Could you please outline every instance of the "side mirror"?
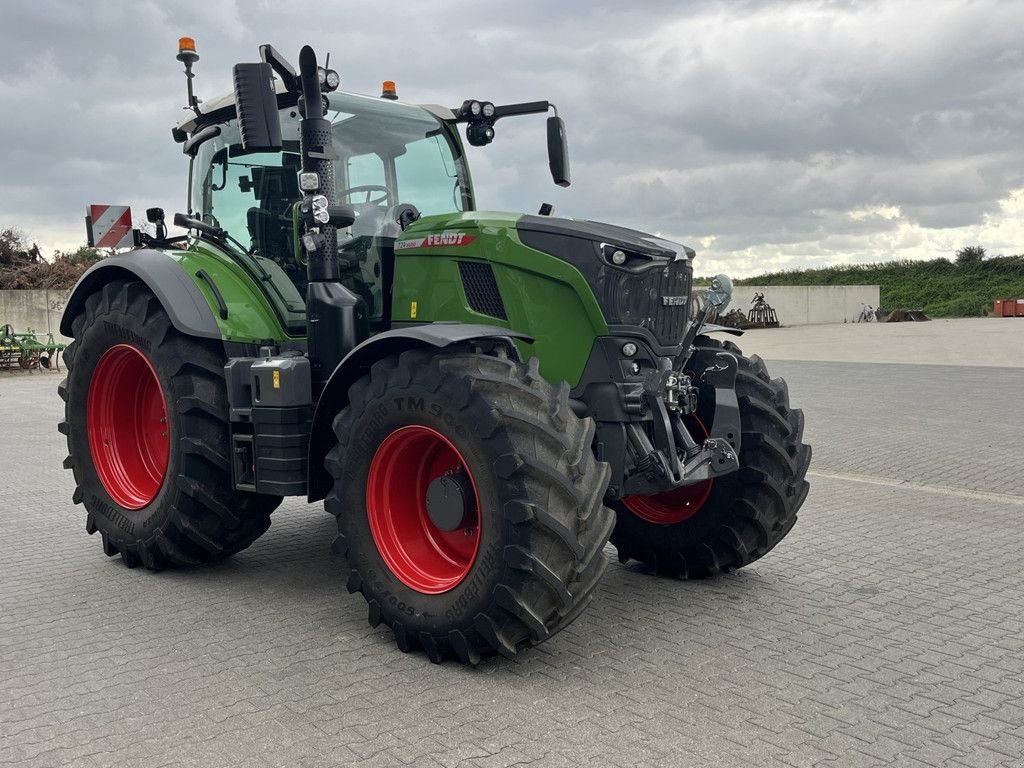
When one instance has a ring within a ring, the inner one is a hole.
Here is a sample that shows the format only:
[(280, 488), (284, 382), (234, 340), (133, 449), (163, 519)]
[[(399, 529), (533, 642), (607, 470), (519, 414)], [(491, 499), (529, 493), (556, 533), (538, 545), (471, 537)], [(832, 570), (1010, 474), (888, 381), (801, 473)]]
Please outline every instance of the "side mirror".
[(567, 141), (564, 121), (559, 116), (552, 116), (547, 118), (547, 135), (549, 162), (549, 166), (554, 183), (559, 186), (566, 187), (570, 185), (570, 173)]
[(339, 228), (345, 228), (350, 226), (356, 221), (357, 215), (351, 206), (345, 205), (328, 205), (327, 210), (329, 217), (329, 223)]
[(243, 150), (247, 152), (269, 152), (278, 151), (282, 148), (280, 117), (273, 82), (273, 70), (269, 63), (240, 63), (233, 66), (233, 81), (236, 106)]

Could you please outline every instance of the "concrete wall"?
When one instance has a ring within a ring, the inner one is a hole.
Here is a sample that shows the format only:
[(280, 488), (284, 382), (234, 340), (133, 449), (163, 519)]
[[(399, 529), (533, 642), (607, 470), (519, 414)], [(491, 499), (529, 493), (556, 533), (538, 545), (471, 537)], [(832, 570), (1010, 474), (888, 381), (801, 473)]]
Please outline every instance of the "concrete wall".
[[(789, 326), (854, 322), (860, 314), (862, 302), (877, 308), (879, 301), (879, 286), (736, 286), (730, 307), (748, 311), (755, 292), (764, 292), (766, 301), (776, 310), (781, 324)], [(59, 323), (69, 291), (63, 290), (0, 290), (0, 325), (10, 323), (18, 333), (32, 329), (38, 333), (53, 332), (55, 340), (71, 341), (59, 335)]]
[(745, 313), (749, 311), (755, 293), (763, 293), (766, 302), (775, 309), (781, 325), (788, 326), (830, 324), (856, 321), (864, 304), (877, 308), (879, 304), (879, 285), (841, 286), (745, 286), (736, 286), (729, 309), (738, 308)]
[(53, 333), (55, 340), (67, 343), (71, 340), (59, 335), (59, 324), (69, 290), (43, 290), (0, 290), (0, 325), (11, 324), (16, 332), (23, 332), (31, 330), (39, 334)]

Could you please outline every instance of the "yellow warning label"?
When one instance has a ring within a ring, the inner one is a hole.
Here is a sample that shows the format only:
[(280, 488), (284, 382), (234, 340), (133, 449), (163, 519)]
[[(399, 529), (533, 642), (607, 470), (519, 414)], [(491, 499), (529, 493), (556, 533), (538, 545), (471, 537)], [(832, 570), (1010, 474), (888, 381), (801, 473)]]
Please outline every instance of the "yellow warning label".
[(281, 379), (279, 370), (273, 370), (272, 375), (272, 385), (274, 389), (280, 389), (281, 385)]
[(418, 303), (412, 300), (410, 308), (410, 318), (417, 318)]

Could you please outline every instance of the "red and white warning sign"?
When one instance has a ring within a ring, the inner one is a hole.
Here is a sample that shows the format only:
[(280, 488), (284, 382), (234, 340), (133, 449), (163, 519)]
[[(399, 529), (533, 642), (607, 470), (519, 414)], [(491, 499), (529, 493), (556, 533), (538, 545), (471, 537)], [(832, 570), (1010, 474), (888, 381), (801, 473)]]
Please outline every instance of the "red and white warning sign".
[(87, 214), (88, 245), (98, 248), (128, 248), (134, 245), (132, 226), (131, 209), (127, 206), (97, 205), (89, 205)]

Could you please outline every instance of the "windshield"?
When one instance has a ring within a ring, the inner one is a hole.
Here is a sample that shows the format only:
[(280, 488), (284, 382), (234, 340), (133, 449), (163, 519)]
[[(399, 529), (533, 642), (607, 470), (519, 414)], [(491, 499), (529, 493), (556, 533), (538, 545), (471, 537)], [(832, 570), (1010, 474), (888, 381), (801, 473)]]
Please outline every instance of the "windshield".
[[(331, 93), (326, 118), (332, 122), (337, 200), (352, 207), (357, 217), (351, 227), (339, 232), (339, 260), (343, 269), (342, 281), (365, 302), (368, 320), (386, 323), (394, 240), (402, 231), (396, 219), (399, 205), (411, 204), (424, 216), (472, 209), (472, 194), (460, 145), (438, 119), (422, 108), (370, 97)], [(296, 205), (301, 199), (297, 175), (301, 165), (298, 111), (293, 107), (282, 110), (282, 152), (246, 153), (242, 148), (236, 120), (220, 124), (221, 134), (201, 145), (191, 171), (191, 212), (207, 223), (220, 227), (268, 273), (273, 286), (290, 283), (277, 291), (292, 303), (306, 292), (306, 269), (298, 243), (301, 232)]]
[[(336, 180), (339, 202), (355, 206), (358, 219), (349, 236), (370, 234), (395, 235), (385, 217), (398, 204), (412, 203), (423, 216), (472, 209), (472, 198), (461, 149), (451, 138), (438, 119), (422, 108), (364, 96), (334, 93), (329, 96), (330, 109), (325, 116), (333, 123)], [(194, 167), (190, 206), (205, 221), (223, 228), (236, 240), (248, 246), (256, 237), (249, 213), (255, 208), (275, 216), (290, 215), (291, 206), (301, 198), (296, 177), (300, 165), (298, 113), (294, 107), (282, 110), (282, 153), (243, 153), (236, 120), (221, 124), (221, 135), (201, 145)]]

